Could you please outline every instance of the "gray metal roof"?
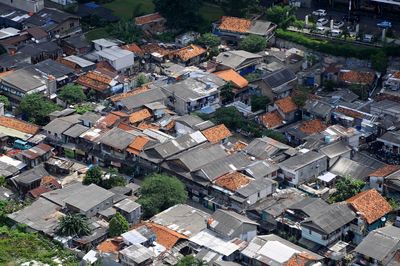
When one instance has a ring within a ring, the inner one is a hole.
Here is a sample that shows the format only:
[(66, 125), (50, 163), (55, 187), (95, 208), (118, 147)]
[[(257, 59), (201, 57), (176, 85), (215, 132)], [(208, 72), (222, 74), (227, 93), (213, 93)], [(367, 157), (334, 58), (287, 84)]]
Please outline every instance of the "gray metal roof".
[(132, 200), (131, 200), (127, 198), (121, 201), (114, 205), (115, 208), (120, 209), (128, 213), (130, 213), (137, 209), (138, 207), (139, 209), (141, 205)]
[(85, 187), (81, 182), (77, 182), (63, 187), (64, 188), (56, 190), (49, 192), (44, 193), (40, 196), (42, 197), (60, 206), (60, 207), (64, 207), (65, 205), (65, 200), (70, 196), (75, 194), (76, 193), (81, 193), (85, 188)]
[(93, 112), (87, 112), (83, 114), (82, 114), (80, 118), (79, 119), (83, 121), (87, 121), (93, 124), (99, 120), (102, 116)]
[(45, 176), (48, 176), (49, 174), (45, 169), (43, 166), (43, 164), (41, 164), (20, 174), (14, 177), (13, 178), (14, 181), (21, 184), (29, 184), (35, 181), (40, 180)]
[(80, 135), (88, 130), (89, 130), (89, 128), (80, 124), (75, 124), (75, 125), (71, 127), (62, 133), (65, 135), (74, 138), (79, 137)]
[(57, 118), (51, 121), (45, 126), (44, 125), (43, 130), (48, 131), (49, 131), (53, 134), (61, 134), (63, 133), (75, 124), (77, 124), (76, 123), (68, 121), (62, 117), (61, 118)]
[(236, 231), (240, 229), (242, 225), (246, 223), (251, 224), (257, 226), (257, 223), (244, 216), (232, 211), (218, 209), (211, 217), (212, 221), (209, 225), (211, 229), (219, 234), (221, 234), (225, 237), (231, 237)]
[(129, 260), (132, 260), (135, 264), (136, 265), (140, 265), (153, 258), (153, 252), (151, 252), (151, 250), (146, 247), (145, 247), (140, 244), (133, 244), (119, 252), (125, 257), (129, 258)]
[(259, 179), (251, 181), (249, 184), (236, 190), (236, 194), (246, 198), (251, 196), (274, 184), (278, 183), (268, 178), (263, 178), (265, 179)]
[(265, 137), (261, 138), (257, 138), (252, 140), (247, 146), (244, 151), (248, 154), (257, 158), (262, 159), (267, 159), (273, 156), (282, 151), (284, 151), (290, 149), (291, 147), (287, 145), (268, 137)]
[(323, 211), (323, 210), (329, 206), (330, 205), (323, 200), (319, 198), (313, 198), (307, 197), (297, 202), (289, 206), (288, 205), (288, 209), (299, 210), (303, 212), (309, 216), (313, 216), (317, 215)]
[(129, 111), (130, 110), (144, 106), (146, 104), (154, 102), (163, 102), (166, 98), (165, 94), (158, 88), (154, 88), (136, 95), (130, 96), (126, 98), (120, 99), (119, 103), (126, 107)]
[(246, 174), (254, 178), (259, 179), (265, 178), (268, 175), (278, 170), (279, 168), (278, 164), (271, 163), (267, 161), (256, 161), (250, 165), (245, 168), (244, 171)]
[(11, 85), (23, 91), (24, 92), (28, 92), (46, 85), (46, 81), (45, 79), (40, 72), (35, 69), (31, 67), (27, 67), (25, 68), (16, 70), (16, 71), (2, 77), (2, 81)]
[(86, 186), (75, 194), (73, 190), (72, 194), (64, 200), (66, 204), (70, 205), (80, 210), (87, 211), (108, 199), (112, 198), (115, 194), (111, 192), (94, 184), (90, 184), (92, 185)]
[(120, 150), (123, 150), (127, 148), (137, 136), (137, 135), (141, 133), (135, 134), (130, 133), (132, 132), (128, 132), (118, 128), (112, 128), (112, 129), (104, 134), (99, 141), (103, 144)]
[(294, 80), (297, 78), (295, 74), (291, 70), (287, 68), (283, 68), (283, 69), (278, 70), (268, 74), (262, 78), (265, 84), (266, 83), (269, 87), (274, 88), (284, 85), (284, 84)]
[(182, 116), (178, 116), (177, 118), (173, 118), (176, 119), (174, 120), (185, 125), (195, 130), (203, 130), (211, 127), (215, 125), (215, 124), (208, 120), (205, 121), (199, 117), (195, 115), (186, 115)]
[(324, 118), (329, 116), (334, 107), (332, 106), (328, 103), (318, 100), (308, 100), (303, 108), (312, 114), (319, 116)]
[(376, 140), (380, 141), (389, 142), (398, 145), (400, 145), (400, 133), (399, 131), (393, 132), (394, 131), (391, 131), (387, 132)]
[(251, 27), (248, 32), (249, 33), (258, 35), (262, 35), (262, 36), (266, 35), (268, 31), (271, 26), (272, 23), (268, 21), (267, 21), (255, 20), (257, 21), (253, 21)]
[(340, 158), (328, 171), (338, 176), (344, 177), (349, 176), (353, 178), (364, 180), (374, 171), (374, 169), (350, 159), (346, 158)]
[(319, 151), (324, 154), (329, 158), (333, 158), (344, 154), (352, 150), (351, 149), (349, 146), (348, 146), (342, 141), (338, 141), (336, 142), (321, 148), (320, 149)]
[(216, 58), (217, 63), (229, 67), (233, 69), (239, 68), (246, 60), (259, 59), (263, 58), (262, 57), (261, 55), (255, 54), (241, 50), (236, 50), (234, 51), (229, 51), (220, 53)]
[(280, 167), (289, 169), (293, 170), (297, 170), (311, 163), (324, 158), (325, 157), (327, 157), (325, 155), (317, 152), (312, 151), (308, 151), (307, 153), (301, 154), (296, 155), (280, 163), (279, 162)]
[(71, 74), (74, 73), (74, 69), (68, 67), (58, 62), (51, 59), (47, 59), (36, 64), (33, 67), (48, 75), (52, 75), (56, 78), (60, 78)]

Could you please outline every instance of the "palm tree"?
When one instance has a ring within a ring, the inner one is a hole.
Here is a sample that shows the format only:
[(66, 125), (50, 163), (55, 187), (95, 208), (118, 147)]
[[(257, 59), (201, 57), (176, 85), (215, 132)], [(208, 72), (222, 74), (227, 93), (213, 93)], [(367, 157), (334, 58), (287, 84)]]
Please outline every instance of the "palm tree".
[(89, 235), (91, 232), (87, 218), (85, 216), (78, 214), (67, 214), (59, 219), (57, 231), (57, 234), (61, 236), (77, 236), (81, 237), (82, 236)]

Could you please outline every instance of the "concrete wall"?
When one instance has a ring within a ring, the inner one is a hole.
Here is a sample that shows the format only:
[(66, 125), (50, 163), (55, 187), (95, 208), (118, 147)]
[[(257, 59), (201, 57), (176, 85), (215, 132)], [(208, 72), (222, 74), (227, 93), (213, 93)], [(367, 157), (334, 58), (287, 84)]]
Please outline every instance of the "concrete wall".
[(27, 12), (37, 13), (38, 12), (44, 8), (44, 0), (0, 0), (0, 2), (9, 6), (23, 10)]

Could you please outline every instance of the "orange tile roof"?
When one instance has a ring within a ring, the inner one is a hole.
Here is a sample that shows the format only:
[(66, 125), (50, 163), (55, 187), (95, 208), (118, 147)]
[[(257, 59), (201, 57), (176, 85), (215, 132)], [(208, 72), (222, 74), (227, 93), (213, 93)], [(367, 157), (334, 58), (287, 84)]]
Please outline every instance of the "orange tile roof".
[(159, 45), (156, 43), (149, 43), (151, 44), (142, 45), (141, 48), (145, 54), (148, 54), (157, 53), (163, 56), (165, 56), (171, 53), (173, 51), (164, 48)]
[(47, 192), (53, 191), (52, 190), (52, 189), (48, 187), (43, 186), (39, 186), (39, 187), (33, 189), (28, 192), (32, 197), (32, 198), (36, 199), (43, 194)]
[(234, 152), (244, 150), (248, 145), (248, 144), (242, 141), (238, 141), (232, 146), (231, 150)]
[(97, 126), (102, 127), (112, 127), (120, 118), (120, 117), (111, 113), (110, 113), (105, 116), (99, 119), (97, 123)]
[(309, 262), (311, 261), (315, 261), (316, 259), (316, 258), (305, 252), (300, 252), (302, 253), (297, 253), (292, 256), (284, 265), (285, 266), (306, 266), (310, 264)]
[(161, 128), (160, 127), (153, 124), (150, 124), (145, 122), (141, 122), (137, 127), (139, 129), (143, 131), (143, 130), (148, 129), (153, 129), (157, 130)]
[(370, 85), (374, 82), (375, 78), (375, 74), (372, 72), (368, 72), (351, 70), (349, 71), (341, 71), (339, 74), (339, 80), (348, 83), (355, 84)]
[(232, 172), (224, 175), (218, 178), (215, 182), (216, 185), (223, 188), (227, 189), (231, 191), (235, 191), (240, 188), (250, 183), (250, 178), (243, 174), (239, 172)]
[(220, 22), (219, 29), (221, 30), (234, 32), (243, 33), (247, 33), (251, 27), (251, 21), (247, 19), (244, 19), (235, 17), (223, 16), (221, 19), (221, 24)]
[(150, 228), (155, 234), (157, 243), (158, 243), (163, 246), (167, 249), (169, 250), (181, 239), (189, 239), (184, 235), (176, 232), (166, 227), (153, 223), (147, 223), (146, 226)]
[(129, 152), (138, 155), (142, 150), (143, 152), (143, 148), (149, 141), (149, 139), (145, 137), (141, 136), (139, 136), (135, 138), (128, 147), (127, 150)]
[(400, 166), (398, 165), (386, 165), (378, 169), (369, 175), (369, 176), (384, 177), (385, 177), (399, 170), (400, 168)]
[(130, 116), (128, 113), (120, 111), (112, 111), (111, 113), (122, 118), (126, 118)]
[(206, 53), (206, 49), (203, 48), (197, 45), (194, 45), (192, 44), (186, 47), (185, 47), (173, 52), (172, 55), (177, 56), (184, 62), (189, 60), (193, 58), (201, 55), (205, 53)]
[(275, 101), (275, 105), (284, 113), (288, 113), (296, 111), (298, 107), (297, 106), (293, 101), (291, 96), (284, 98)]
[(392, 209), (389, 203), (374, 189), (371, 189), (366, 191), (361, 192), (345, 201), (348, 203), (355, 209), (355, 211), (360, 213), (369, 225), (374, 222), (390, 212)]
[(148, 87), (144, 86), (135, 89), (131, 91), (118, 94), (115, 95), (108, 98), (113, 102), (116, 102), (122, 99), (144, 92), (148, 90)]
[(273, 111), (262, 115), (260, 116), (260, 120), (265, 127), (271, 129), (273, 129), (279, 126), (283, 125), (283, 119), (281, 115), (277, 111)]
[(299, 128), (299, 130), (308, 135), (309, 135), (320, 132), (326, 129), (327, 128), (325, 124), (321, 121), (317, 119), (313, 119), (315, 120), (311, 120), (303, 122)]
[(158, 21), (164, 19), (158, 12), (156, 13), (148, 14), (143, 16), (137, 17), (135, 19), (135, 24), (138, 25), (142, 25)]
[(37, 133), (39, 130), (39, 126), (29, 123), (26, 122), (15, 118), (3, 116), (0, 116), (0, 126), (1, 126), (9, 128), (25, 133), (33, 135)]
[(145, 108), (138, 111), (132, 113), (129, 118), (129, 122), (133, 124), (139, 122), (140, 122), (149, 118), (153, 116), (152, 115), (150, 111), (147, 109)]
[(104, 253), (117, 253), (121, 248), (121, 241), (116, 240), (112, 239), (108, 239), (99, 244), (96, 248), (98, 250)]
[(336, 110), (336, 111), (341, 113), (347, 116), (355, 118), (363, 118), (364, 116), (365, 115), (357, 111), (345, 108), (339, 107)]
[(134, 43), (130, 44), (128, 44), (121, 47), (121, 48), (132, 52), (136, 55), (143, 56), (144, 54), (143, 50), (136, 44)]
[(125, 123), (121, 123), (118, 125), (118, 129), (119, 128), (125, 131), (131, 131), (136, 129), (134, 127), (129, 125)]
[(229, 70), (225, 70), (213, 73), (214, 74), (218, 76), (224, 80), (228, 82), (232, 82), (235, 86), (241, 89), (246, 87), (248, 85), (248, 81), (235, 71), (232, 69), (227, 69)]
[(110, 77), (102, 73), (95, 71), (91, 71), (81, 76), (75, 82), (81, 85), (101, 92), (109, 88), (111, 83), (113, 79)]
[(220, 125), (215, 126), (202, 131), (201, 131), (203, 135), (204, 135), (209, 142), (216, 143), (222, 140), (231, 136), (232, 136), (232, 134), (229, 130), (224, 124), (220, 124)]

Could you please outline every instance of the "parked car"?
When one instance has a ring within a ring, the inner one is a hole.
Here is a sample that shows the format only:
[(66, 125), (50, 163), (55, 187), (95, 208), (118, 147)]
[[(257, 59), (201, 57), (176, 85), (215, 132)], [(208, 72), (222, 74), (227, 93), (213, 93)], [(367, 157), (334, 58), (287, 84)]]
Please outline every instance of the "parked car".
[(335, 29), (339, 29), (343, 27), (344, 26), (344, 22), (342, 21), (335, 21), (333, 25), (334, 30)]
[(330, 35), (333, 37), (339, 37), (342, 33), (342, 31), (338, 29), (333, 29), (330, 31)]
[(364, 34), (362, 42), (363, 40), (363, 42), (372, 43), (374, 39), (374, 36), (371, 34)]
[(319, 26), (323, 26), (327, 24), (328, 24), (329, 20), (325, 18), (321, 18), (317, 20), (316, 25)]
[(377, 26), (381, 28), (387, 28), (385, 29), (390, 28), (392, 27), (392, 23), (389, 21), (383, 21), (378, 23), (377, 22)]
[(314, 31), (313, 32), (317, 34), (325, 34), (327, 30), (325, 27), (316, 27)]
[(314, 11), (313, 10), (312, 15), (320, 17), (325, 16), (327, 15), (327, 11), (323, 9), (319, 9)]

